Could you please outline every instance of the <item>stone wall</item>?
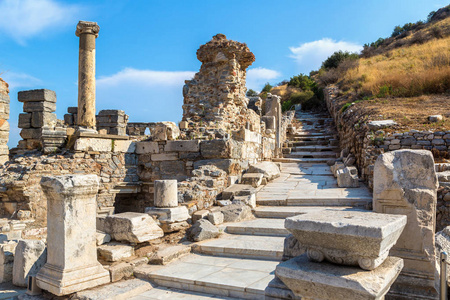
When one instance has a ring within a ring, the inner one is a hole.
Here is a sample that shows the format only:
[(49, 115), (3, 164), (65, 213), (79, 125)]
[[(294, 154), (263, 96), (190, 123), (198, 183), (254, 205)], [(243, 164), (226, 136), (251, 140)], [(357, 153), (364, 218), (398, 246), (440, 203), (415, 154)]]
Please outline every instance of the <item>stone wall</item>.
[(8, 159), (9, 152), (7, 144), (9, 137), (9, 131), (10, 129), (8, 121), (9, 117), (9, 102), (10, 104), (8, 84), (0, 78), (0, 165), (6, 162)]
[(371, 189), (373, 186), (373, 174), (374, 162), (380, 154), (390, 151), (402, 149), (420, 149), (431, 150), (435, 156), (446, 157), (450, 156), (450, 131), (426, 131), (410, 130), (406, 132), (385, 132), (381, 126), (372, 125), (366, 116), (360, 115), (353, 110), (351, 106), (343, 111), (337, 97), (339, 90), (335, 87), (330, 87), (324, 88), (324, 95), (328, 109), (336, 124), (340, 139), (340, 143), (341, 149), (346, 149), (356, 157), (356, 162), (360, 172), (360, 176), (368, 183)]

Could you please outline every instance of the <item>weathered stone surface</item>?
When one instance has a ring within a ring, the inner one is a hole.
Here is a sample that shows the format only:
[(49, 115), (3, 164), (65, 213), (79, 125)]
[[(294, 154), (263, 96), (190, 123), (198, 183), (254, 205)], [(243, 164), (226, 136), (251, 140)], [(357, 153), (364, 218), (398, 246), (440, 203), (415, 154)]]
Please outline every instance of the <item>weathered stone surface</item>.
[(164, 233), (178, 232), (179, 231), (185, 230), (190, 227), (190, 225), (189, 223), (185, 221), (180, 221), (182, 222), (167, 223), (163, 223), (160, 225)]
[(148, 254), (149, 258), (149, 264), (165, 265), (183, 256), (188, 255), (191, 251), (191, 246), (185, 245), (171, 245), (169, 246), (162, 246), (155, 252), (150, 253)]
[(204, 219), (208, 217), (209, 211), (207, 210), (198, 210), (192, 214), (192, 222), (194, 223), (201, 219)]
[[(153, 288), (152, 284), (147, 281), (139, 279), (130, 279), (132, 280), (121, 281), (115, 282), (115, 283), (98, 287), (84, 291), (78, 292), (73, 296), (72, 300), (122, 300), (126, 299), (137, 298), (143, 293)], [(31, 298), (26, 300), (32, 300)]]
[(132, 246), (115, 242), (111, 242), (100, 246), (97, 248), (98, 254), (99, 257), (107, 261), (113, 262), (118, 261), (124, 258), (130, 257), (134, 255), (134, 249)]
[(406, 224), (406, 216), (401, 216), (353, 210), (352, 211), (336, 210), (325, 210), (313, 211), (285, 219), (285, 226), (307, 250), (308, 258), (313, 261), (321, 262), (325, 259), (336, 264), (353, 265), (357, 265), (366, 270), (372, 270), (381, 265), (388, 255), (390, 250), (395, 244)]
[(224, 217), (224, 222), (238, 222), (253, 217), (250, 206), (244, 205), (230, 204), (232, 205), (228, 205), (221, 208), (221, 212), (223, 213)]
[(35, 128), (40, 128), (46, 126), (54, 127), (56, 124), (57, 119), (56, 114), (48, 112), (34, 112), (32, 113), (31, 114), (31, 126)]
[(232, 201), (232, 204), (247, 205), (252, 208), (255, 208), (256, 206), (256, 194), (250, 194), (252, 195), (234, 196), (234, 197)]
[(357, 167), (345, 167), (342, 169), (338, 169), (336, 172), (337, 182), (339, 187), (344, 188), (357, 188), (361, 185), (359, 183), (358, 172), (356, 168)]
[[(445, 251), (448, 255), (450, 252), (450, 226), (446, 226), (442, 231), (436, 233), (435, 237), (436, 253), (436, 261), (438, 265), (440, 262), (440, 253)], [(447, 264), (447, 282), (450, 282), (450, 265)]]
[(141, 243), (161, 237), (164, 235), (163, 231), (148, 214), (129, 212), (107, 216), (105, 220), (105, 229), (111, 236), (114, 240), (121, 241), (125, 241), (133, 243)]
[(389, 257), (384, 263), (374, 270), (362, 272), (359, 268), (339, 266), (327, 263), (315, 263), (309, 261), (306, 254), (279, 264), (276, 268), (275, 274), (297, 296), (307, 299), (336, 300), (366, 300), (371, 299), (382, 300), (402, 269), (403, 265), (402, 259), (395, 257)]
[(264, 175), (260, 173), (247, 173), (242, 176), (242, 177), (241, 183), (244, 184), (252, 185), (255, 189), (256, 188), (261, 185), (262, 181)]
[(405, 228), (396, 245), (391, 249), (391, 254), (403, 258), (405, 266), (400, 276), (390, 291), (390, 295), (415, 298), (422, 297), (433, 299), (437, 298), (438, 284), (438, 270), (435, 259), (434, 229), (435, 225), (436, 201), (438, 184), (434, 166), (434, 160), (431, 152), (423, 150), (401, 150), (382, 154), (375, 163), (374, 178), (374, 200), (373, 205), (374, 211), (399, 215), (406, 215), (408, 220)]
[(112, 151), (113, 140), (109, 139), (87, 138), (78, 138), (75, 143), (74, 150), (77, 151), (91, 151), (108, 152)]
[(151, 132), (151, 136), (153, 141), (158, 141), (175, 140), (179, 137), (180, 133), (180, 131), (178, 127), (175, 123), (171, 122), (157, 122), (156, 125), (150, 128)]
[(17, 246), (17, 242), (11, 241), (9, 242), (5, 242), (1, 244), (0, 245), (0, 283), (8, 282), (12, 280), (13, 276), (14, 255), (16, 246)]
[(48, 255), (47, 262), (37, 275), (36, 280), (38, 286), (56, 295), (65, 295), (88, 288), (107, 283), (110, 281), (109, 273), (97, 262), (96, 240), (95, 236), (96, 230), (96, 196), (98, 191), (99, 181), (97, 175), (67, 175), (52, 177), (42, 177), (41, 186), (47, 198), (47, 239)]
[(178, 195), (177, 180), (155, 180), (154, 185), (154, 205), (157, 207), (178, 207)]
[(382, 120), (380, 121), (372, 121), (368, 123), (367, 124), (369, 128), (369, 130), (375, 131), (381, 129), (394, 126), (398, 124), (395, 121), (391, 120)]
[(220, 233), (219, 232), (218, 228), (216, 227), (207, 220), (205, 219), (200, 219), (187, 231), (187, 235), (188, 239), (192, 241), (197, 242), (201, 241), (218, 237)]
[(39, 271), (43, 267), (47, 260), (47, 250), (43, 241), (37, 240), (20, 240), (16, 247), (14, 257), (13, 276), (12, 281), (14, 285), (19, 286), (26, 287), (28, 283), (28, 276), (35, 276)]
[(136, 145), (136, 153), (139, 154), (152, 154), (159, 153), (159, 147), (157, 142), (153, 142), (146, 141), (142, 142), (137, 142)]
[(111, 241), (111, 236), (105, 232), (97, 231), (96, 234), (96, 244), (97, 246), (102, 245)]
[(198, 140), (186, 140), (180, 141), (182, 140), (178, 141), (167, 141), (166, 145), (164, 147), (164, 151), (171, 152), (171, 151), (184, 152), (198, 152), (200, 148), (199, 143), (201, 142)]
[(227, 199), (231, 199), (236, 196), (244, 196), (254, 194), (256, 193), (256, 191), (251, 185), (243, 184), (236, 184), (229, 187), (222, 191), (222, 199), (226, 200)]
[(178, 206), (180, 207), (167, 208), (149, 207), (145, 209), (145, 213), (149, 214), (151, 216), (157, 216), (158, 220), (162, 223), (170, 223), (186, 221), (190, 216), (189, 215), (188, 210), (186, 206)]
[(290, 234), (285, 238), (284, 242), (283, 255), (282, 260), (285, 261), (294, 258), (303, 254), (306, 252), (306, 247), (302, 246), (302, 244), (291, 234)]
[(110, 274), (111, 278), (111, 282), (116, 282), (125, 278), (130, 278), (133, 274), (134, 267), (130, 264), (125, 262), (122, 262), (111, 266), (109, 269)]
[(208, 220), (214, 225), (218, 225), (222, 224), (224, 220), (224, 216), (222, 212), (218, 211), (214, 211), (216, 212), (210, 212), (207, 216)]
[(127, 153), (134, 153), (136, 150), (136, 142), (129, 140), (115, 140), (114, 143), (114, 152)]
[(21, 113), (20, 115), (19, 113), (18, 123), (18, 127), (20, 128), (24, 128), (24, 129), (32, 127), (31, 126), (31, 117), (32, 115), (28, 113)]
[(251, 165), (250, 166), (248, 172), (251, 173), (262, 173), (267, 180), (272, 180), (280, 176), (280, 171), (278, 167), (275, 163), (267, 161), (266, 161)]
[(46, 101), (55, 103), (56, 101), (56, 94), (54, 91), (46, 89), (38, 89), (34, 90), (22, 91), (18, 92), (18, 101), (21, 102), (35, 102)]

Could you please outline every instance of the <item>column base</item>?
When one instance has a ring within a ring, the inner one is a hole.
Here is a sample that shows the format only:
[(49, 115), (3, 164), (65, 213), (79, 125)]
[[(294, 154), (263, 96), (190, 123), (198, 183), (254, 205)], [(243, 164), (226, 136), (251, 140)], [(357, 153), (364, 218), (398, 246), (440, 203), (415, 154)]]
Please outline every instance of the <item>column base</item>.
[(36, 276), (37, 285), (42, 289), (46, 290), (55, 295), (60, 296), (66, 295), (110, 282), (110, 273), (102, 267), (100, 263), (96, 262), (96, 263), (86, 266), (81, 267), (76, 269), (66, 270), (59, 268), (48, 263), (44, 265)]
[(78, 126), (77, 131), (81, 133), (85, 133), (98, 134), (98, 131), (96, 129), (92, 128), (83, 127), (79, 127)]

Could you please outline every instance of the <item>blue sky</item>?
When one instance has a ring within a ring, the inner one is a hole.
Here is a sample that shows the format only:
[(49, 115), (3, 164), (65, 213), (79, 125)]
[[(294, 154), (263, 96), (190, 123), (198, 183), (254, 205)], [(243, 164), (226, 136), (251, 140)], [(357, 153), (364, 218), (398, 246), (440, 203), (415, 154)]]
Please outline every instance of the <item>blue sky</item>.
[(57, 116), (62, 119), (68, 106), (77, 106), (78, 39), (74, 33), (78, 20), (97, 21), (101, 28), (97, 42), (97, 111), (104, 109), (122, 109), (129, 115), (131, 122), (180, 121), (182, 114), (182, 86), (199, 68), (201, 64), (196, 58), (196, 51), (200, 45), (209, 41), (214, 34), (223, 33), (230, 39), (245, 42), (256, 57), (255, 63), (249, 68), (247, 86), (259, 91), (266, 82), (277, 83), (299, 73), (305, 73), (318, 68), (323, 60), (336, 50), (360, 51), (362, 45), (390, 35), (394, 26), (425, 19), (429, 12), (449, 4), (448, 0), (307, 0), (280, 0), (276, 1), (254, 0), (211, 0), (187, 1), (125, 0), (69, 1), (47, 0), (0, 0), (0, 76), (10, 84), (11, 112), (11, 130), (9, 146), (14, 148), (20, 138), (17, 126), (18, 114), (22, 112), (22, 104), (17, 101), (17, 91), (44, 87), (57, 92)]

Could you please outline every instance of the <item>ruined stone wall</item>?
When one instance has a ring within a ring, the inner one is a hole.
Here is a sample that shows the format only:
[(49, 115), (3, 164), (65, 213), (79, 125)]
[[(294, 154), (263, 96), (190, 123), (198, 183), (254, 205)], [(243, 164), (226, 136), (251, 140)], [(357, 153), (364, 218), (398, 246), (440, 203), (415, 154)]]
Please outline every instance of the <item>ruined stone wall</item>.
[(450, 155), (450, 131), (435, 131), (437, 132), (412, 130), (405, 132), (386, 132), (372, 128), (367, 120), (362, 116), (354, 112), (351, 107), (342, 112), (337, 100), (338, 89), (334, 87), (328, 87), (324, 89), (324, 95), (328, 109), (336, 124), (340, 139), (340, 143), (341, 149), (347, 149), (355, 155), (357, 165), (359, 169), (361, 177), (368, 183), (371, 189), (373, 186), (373, 170), (375, 161), (378, 156), (384, 152), (402, 149), (423, 149), (432, 151), (435, 155), (442, 156)]
[(7, 144), (9, 137), (9, 133), (10, 127), (8, 122), (10, 109), (9, 110), (9, 105), (10, 101), (9, 94), (8, 84), (0, 78), (0, 165), (5, 163), (8, 159), (9, 151)]

